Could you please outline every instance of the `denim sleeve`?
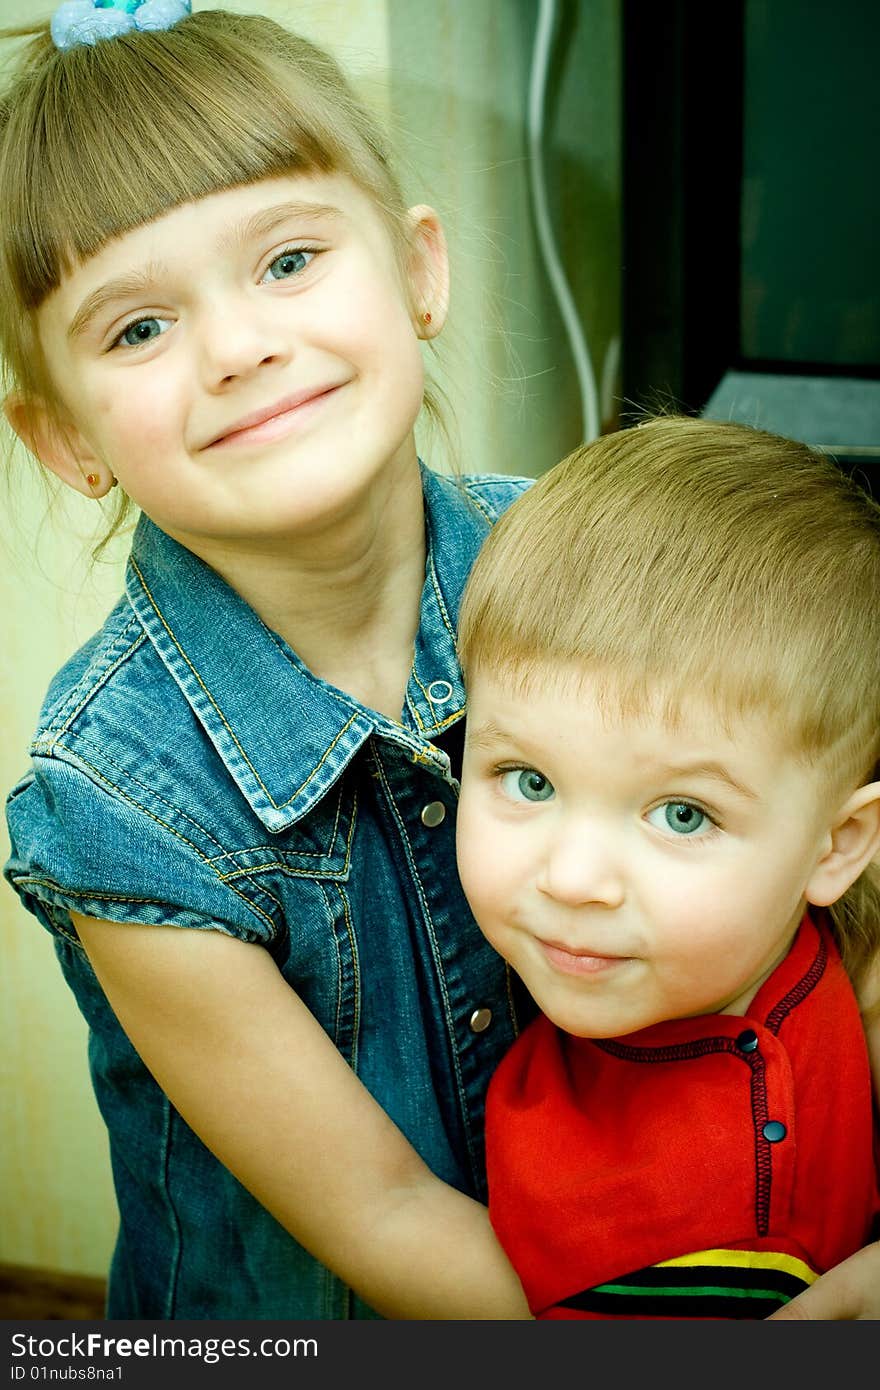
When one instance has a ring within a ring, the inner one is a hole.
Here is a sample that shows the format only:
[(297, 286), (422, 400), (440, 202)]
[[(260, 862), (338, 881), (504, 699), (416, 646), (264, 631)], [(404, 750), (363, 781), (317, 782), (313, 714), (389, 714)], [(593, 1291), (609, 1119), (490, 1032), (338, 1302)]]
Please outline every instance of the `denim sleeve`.
[(81, 770), (59, 758), (35, 758), (32, 771), (12, 790), (6, 805), (12, 852), (3, 873), (26, 907), (54, 934), (78, 942), (69, 912), (115, 922), (217, 929), (246, 941), (270, 945), (277, 933), (270, 899), (259, 891), (245, 892), (239, 876), (234, 883), (225, 882), (221, 865), (228, 863), (219, 844), (211, 855), (197, 827), (168, 823), (121, 795), (97, 784)]

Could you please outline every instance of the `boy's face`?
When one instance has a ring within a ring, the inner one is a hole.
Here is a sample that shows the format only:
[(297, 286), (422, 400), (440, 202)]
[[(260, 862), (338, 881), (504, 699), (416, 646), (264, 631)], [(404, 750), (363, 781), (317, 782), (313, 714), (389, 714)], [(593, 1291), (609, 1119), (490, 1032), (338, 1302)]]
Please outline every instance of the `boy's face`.
[(471, 681), (458, 831), (461, 881), (485, 937), (516, 970), (543, 1011), (560, 1027), (578, 1036), (617, 1037), (665, 1020), (713, 1012), (741, 1013), (788, 949), (802, 915), (810, 876), (828, 845), (833, 811), (821, 773), (798, 762), (759, 717), (737, 720), (727, 733), (717, 712), (695, 701), (675, 728), (649, 718), (633, 720), (602, 712), (589, 679), (539, 685), (522, 695), (484, 671)]

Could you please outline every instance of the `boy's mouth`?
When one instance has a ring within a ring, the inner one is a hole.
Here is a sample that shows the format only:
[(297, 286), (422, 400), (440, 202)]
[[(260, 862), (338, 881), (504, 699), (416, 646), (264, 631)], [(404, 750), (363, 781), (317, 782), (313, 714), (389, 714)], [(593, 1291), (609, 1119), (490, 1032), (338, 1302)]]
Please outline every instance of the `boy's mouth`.
[(540, 948), (550, 964), (555, 968), (565, 973), (581, 975), (598, 975), (606, 973), (631, 961), (632, 957), (621, 955), (602, 954), (583, 949), (574, 950), (556, 943), (539, 941)]

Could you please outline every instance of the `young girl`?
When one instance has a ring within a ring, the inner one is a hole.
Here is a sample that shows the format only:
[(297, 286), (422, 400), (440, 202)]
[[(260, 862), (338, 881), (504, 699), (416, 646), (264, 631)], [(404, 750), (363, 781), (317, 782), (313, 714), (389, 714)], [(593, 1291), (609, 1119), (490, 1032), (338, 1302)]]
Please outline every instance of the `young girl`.
[[(506, 971), (472, 924), (455, 878), (453, 826), (463, 695), (455, 654), (455, 617), (466, 572), (492, 520), (523, 484), (487, 478), (458, 487), (419, 467), (412, 431), (424, 394), (420, 343), (443, 327), (447, 290), (443, 233), (429, 207), (405, 208), (375, 132), (328, 57), (266, 20), (206, 11), (159, 31), (137, 30), (60, 49), (42, 29), (3, 108), (3, 349), (12, 382), (7, 417), (41, 462), (86, 496), (103, 498), (115, 484), (142, 509), (122, 599), (102, 629), (53, 681), (33, 744), (33, 768), (9, 800), (10, 882), (56, 939), (59, 961), (90, 1027), (93, 1081), (110, 1136), (121, 1223), (108, 1292), (111, 1317), (353, 1317), (372, 1309), (407, 1315), (406, 1243), (379, 1223), (379, 1191), (395, 1192), (402, 1210), (413, 1156), (401, 1133), (448, 1183), (462, 1222), (484, 1224), (482, 1134), (485, 1081), (517, 1027)], [(463, 1310), (494, 1312), (460, 1259), (454, 1216), (437, 1259), (437, 1294), (451, 1281)], [(389, 1157), (363, 1182), (383, 1144)]]
[[(122, 598), (102, 628), (51, 683), (32, 746), (32, 769), (9, 796), (9, 882), (54, 938), (61, 966), (89, 1025), (93, 1083), (108, 1128), (121, 1221), (107, 1304), (111, 1318), (523, 1317), (529, 1309), (486, 1219), (481, 1127), (487, 1079), (518, 1029), (511, 976), (474, 926), (455, 876), (454, 825), (464, 699), (454, 634), (464, 578), (492, 522), (525, 485), (500, 476), (450, 483), (419, 464), (412, 433), (424, 392), (420, 343), (442, 329), (448, 271), (440, 225), (430, 207), (405, 208), (378, 135), (328, 56), (264, 19), (212, 11), (177, 18), (151, 0), (110, 24), (80, 0), (39, 30), (1, 109), (2, 347), (9, 378), (7, 417), (31, 451), (69, 486), (98, 500), (115, 486), (141, 509)], [(431, 1236), (433, 1261), (428, 1288), (411, 1288), (407, 1273)]]

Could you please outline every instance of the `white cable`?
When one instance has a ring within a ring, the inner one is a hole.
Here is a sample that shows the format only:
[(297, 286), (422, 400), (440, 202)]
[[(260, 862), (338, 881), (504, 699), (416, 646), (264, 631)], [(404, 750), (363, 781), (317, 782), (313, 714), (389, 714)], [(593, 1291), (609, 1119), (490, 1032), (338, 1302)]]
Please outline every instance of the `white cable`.
[(582, 406), (583, 441), (588, 442), (599, 436), (600, 426), (597, 388), (589, 350), (566, 279), (556, 246), (547, 202), (543, 152), (543, 128), (546, 85), (556, 22), (556, 0), (540, 0), (529, 86), (528, 115), (529, 181), (539, 246), (550, 282), (559, 307), (575, 363)]

